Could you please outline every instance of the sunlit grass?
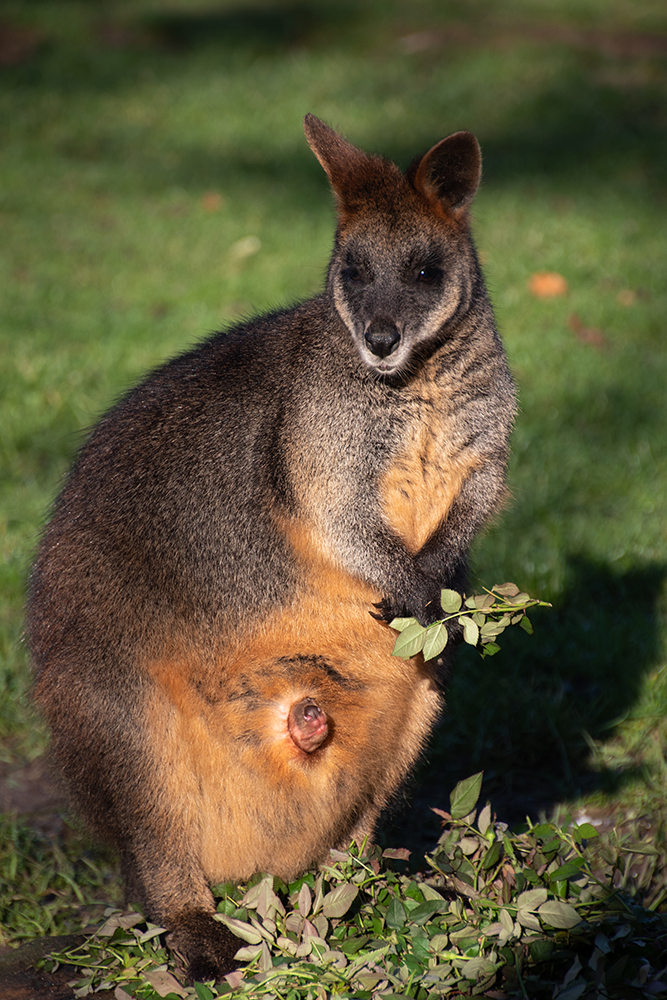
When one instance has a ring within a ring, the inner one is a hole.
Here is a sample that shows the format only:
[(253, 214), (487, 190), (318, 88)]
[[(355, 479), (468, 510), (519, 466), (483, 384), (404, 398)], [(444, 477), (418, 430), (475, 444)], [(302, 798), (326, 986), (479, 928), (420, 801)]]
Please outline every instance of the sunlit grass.
[[(309, 110), (342, 129), (351, 140), (403, 164), (449, 132), (466, 127), (478, 133), (485, 156), (484, 184), (474, 208), (476, 236), (522, 401), (513, 445), (509, 507), (475, 549), (475, 578), (487, 585), (510, 578), (555, 606), (535, 617), (536, 636), (509, 637), (498, 657), (484, 661), (464, 653), (449, 687), (449, 712), (420, 776), (429, 790), (392, 836), (410, 839), (425, 823), (422, 806), (435, 805), (457, 779), (483, 767), (494, 804), (511, 814), (552, 809), (557, 802), (600, 801), (662, 815), (667, 690), (666, 628), (667, 514), (665, 210), (667, 147), (666, 59), (646, 46), (610, 45), (578, 32), (594, 29), (616, 37), (667, 29), (661, 3), (532, 1), (443, 5), (425, 1), (417, 4), (309, 5), (311, 20), (267, 2), (277, 19), (273, 36), (240, 3), (227, 22), (224, 7), (190, 3), (52, 3), (7, 3), (5, 16), (40, 32), (40, 47), (1, 71), (0, 112), (4, 133), (0, 165), (0, 519), (2, 554), (0, 573), (0, 738), (3, 755), (40, 753), (45, 735), (29, 709), (27, 657), (20, 641), (24, 585), (39, 530), (84, 431), (142, 372), (234, 318), (295, 300), (320, 288), (333, 232), (332, 200), (323, 174), (304, 142), (300, 119)], [(567, 295), (537, 300), (527, 288), (532, 273), (555, 270), (567, 280)], [(190, 33), (183, 48), (174, 43), (173, 14)], [(549, 37), (528, 29), (552, 24), (574, 30)], [(203, 35), (187, 14), (215, 14)]]

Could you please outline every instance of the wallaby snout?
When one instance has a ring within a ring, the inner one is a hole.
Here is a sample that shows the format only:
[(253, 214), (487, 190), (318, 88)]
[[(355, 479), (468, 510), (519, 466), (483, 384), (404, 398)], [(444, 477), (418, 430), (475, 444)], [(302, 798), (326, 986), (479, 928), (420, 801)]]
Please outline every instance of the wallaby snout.
[(390, 320), (378, 317), (373, 319), (367, 327), (364, 337), (366, 344), (373, 354), (382, 359), (393, 353), (400, 343), (401, 335), (397, 325)]

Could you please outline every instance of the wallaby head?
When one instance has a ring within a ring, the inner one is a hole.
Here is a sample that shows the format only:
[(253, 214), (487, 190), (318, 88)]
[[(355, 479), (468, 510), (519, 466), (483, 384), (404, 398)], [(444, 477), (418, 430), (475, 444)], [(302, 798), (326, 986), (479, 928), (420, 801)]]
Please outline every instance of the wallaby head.
[(440, 141), (403, 174), (396, 165), (382, 158), (362, 152), (310, 113), (304, 120), (305, 136), (328, 177), (337, 201), (338, 224), (327, 284), (338, 314), (348, 330), (363, 362), (380, 378), (396, 380), (415, 370), (420, 360), (430, 355), (446, 338), (452, 321), (467, 312), (479, 274), (466, 211), (476, 192), (481, 176), (481, 153), (476, 139), (469, 131), (458, 132)]

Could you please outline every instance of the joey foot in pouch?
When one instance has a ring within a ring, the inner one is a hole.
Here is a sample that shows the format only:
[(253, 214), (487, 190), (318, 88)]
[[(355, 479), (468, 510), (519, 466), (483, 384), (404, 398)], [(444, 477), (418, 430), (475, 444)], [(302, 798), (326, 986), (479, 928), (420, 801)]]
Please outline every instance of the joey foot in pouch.
[(311, 698), (305, 698), (291, 705), (288, 717), (288, 730), (293, 741), (300, 749), (307, 753), (311, 753), (324, 742), (328, 734), (328, 727), (327, 716), (315, 701)]

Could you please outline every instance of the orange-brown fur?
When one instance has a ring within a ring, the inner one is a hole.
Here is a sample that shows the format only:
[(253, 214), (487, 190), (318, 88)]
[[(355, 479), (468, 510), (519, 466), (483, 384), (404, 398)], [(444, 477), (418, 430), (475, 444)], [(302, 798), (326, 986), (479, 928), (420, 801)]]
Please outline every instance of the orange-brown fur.
[[(336, 776), (357, 774), (370, 757), (378, 813), (415, 760), (442, 706), (433, 665), (426, 665), (419, 656), (409, 664), (391, 655), (395, 634), (367, 613), (377, 595), (333, 568), (307, 583), (293, 606), (271, 616), (236, 644), (219, 652), (210, 664), (194, 663), (187, 656), (146, 665), (160, 692), (147, 727), (161, 756), (170, 763), (169, 799), (188, 802), (201, 821), (201, 846), (197, 852), (210, 882), (246, 879), (256, 871), (269, 870), (287, 880), (326, 857), (330, 845), (329, 816), (346, 811), (345, 798), (332, 784)], [(322, 748), (312, 757), (294, 746), (286, 729), (289, 705), (307, 695), (314, 696), (328, 716), (332, 732)], [(319, 656), (325, 648), (328, 664), (345, 671), (346, 688), (333, 684), (325, 672), (310, 664), (296, 674), (275, 661), (275, 651), (280, 650), (281, 658)], [(228, 694), (237, 680), (251, 679), (262, 698), (262, 705), (242, 716)], [(266, 829), (251, 843), (246, 835), (259, 802), (266, 811)], [(281, 822), (289, 812), (288, 803), (297, 806), (305, 818), (301, 829), (281, 831)], [(262, 741), (234, 753), (247, 729)], [(358, 835), (372, 833), (372, 823), (367, 820), (363, 830), (354, 829)], [(347, 830), (338, 845), (342, 847), (353, 831)], [(219, 677), (225, 677), (225, 690), (221, 697)], [(196, 691), (190, 680), (195, 674), (199, 679)], [(235, 841), (225, 830), (239, 831)], [(224, 860), (218, 846), (225, 839)], [(401, 733), (400, 747), (396, 747), (396, 733)]]
[(427, 377), (421, 380), (417, 403), (418, 414), (407, 449), (398, 456), (383, 478), (380, 487), (385, 516), (390, 524), (412, 552), (418, 552), (441, 523), (445, 523), (450, 508), (461, 492), (462, 485), (481, 464), (482, 458), (457, 439), (456, 421), (451, 419), (446, 394), (439, 390), (436, 381)]

